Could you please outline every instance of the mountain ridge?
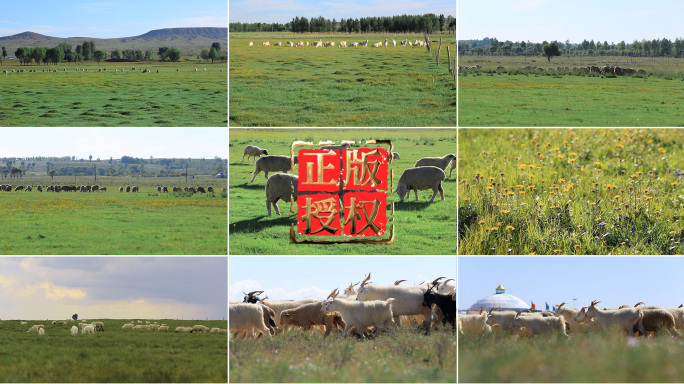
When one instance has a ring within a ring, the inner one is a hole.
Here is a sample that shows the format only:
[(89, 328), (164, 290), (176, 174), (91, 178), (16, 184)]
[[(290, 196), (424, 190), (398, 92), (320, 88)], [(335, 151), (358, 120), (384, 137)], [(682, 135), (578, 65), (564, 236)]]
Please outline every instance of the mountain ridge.
[(141, 35), (115, 38), (69, 37), (65, 38), (45, 35), (31, 31), (27, 31), (8, 36), (0, 37), (0, 43), (13, 53), (16, 48), (23, 47), (55, 46), (64, 42), (71, 44), (74, 48), (85, 41), (94, 41), (97, 49), (108, 51), (115, 49), (128, 49), (137, 50), (156, 49), (162, 46), (176, 47), (187, 54), (194, 54), (211, 46), (214, 41), (219, 41), (223, 48), (227, 47), (228, 33), (228, 28), (212, 27), (191, 27), (187, 28), (167, 28), (151, 30)]

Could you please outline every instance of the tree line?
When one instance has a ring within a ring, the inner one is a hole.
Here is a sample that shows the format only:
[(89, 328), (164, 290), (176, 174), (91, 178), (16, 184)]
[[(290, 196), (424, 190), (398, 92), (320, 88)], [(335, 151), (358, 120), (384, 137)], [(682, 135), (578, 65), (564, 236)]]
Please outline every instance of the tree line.
[[(661, 39), (643, 40), (634, 40), (631, 44), (624, 41), (617, 43), (599, 42), (585, 40), (574, 44), (567, 40), (565, 42), (551, 41), (557, 45), (561, 54), (565, 56), (585, 56), (583, 55), (646, 57), (667, 57), (680, 58), (684, 57), (684, 38), (677, 38), (673, 41), (666, 38)], [(546, 41), (540, 43), (524, 42), (500, 41), (495, 38), (485, 38), (481, 40), (459, 40), (458, 48), (461, 55), (523, 56), (536, 55), (544, 55), (543, 46), (551, 44)]]
[(422, 15), (399, 15), (388, 17), (369, 17), (342, 19), (338, 21), (334, 18), (330, 20), (320, 16), (316, 18), (296, 17), (291, 21), (285, 24), (275, 23), (245, 23), (235, 22), (229, 24), (229, 32), (280, 32), (284, 31), (297, 33), (318, 32), (364, 33), (371, 32), (400, 33), (421, 33), (426, 31), (430, 33), (438, 32), (455, 32), (456, 24), (455, 17), (431, 14)]

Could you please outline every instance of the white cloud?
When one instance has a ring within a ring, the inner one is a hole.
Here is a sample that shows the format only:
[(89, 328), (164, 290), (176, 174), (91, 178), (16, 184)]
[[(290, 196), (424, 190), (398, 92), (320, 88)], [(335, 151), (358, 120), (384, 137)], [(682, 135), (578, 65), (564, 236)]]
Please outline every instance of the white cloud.
[[(85, 299), (87, 295), (85, 291), (80, 288), (72, 289), (56, 285), (51, 282), (43, 282), (33, 285), (27, 285), (17, 290), (17, 296), (33, 300), (35, 299), (39, 300), (43, 298), (53, 301), (56, 301), (68, 299), (81, 300)], [(39, 295), (42, 290), (43, 296)]]

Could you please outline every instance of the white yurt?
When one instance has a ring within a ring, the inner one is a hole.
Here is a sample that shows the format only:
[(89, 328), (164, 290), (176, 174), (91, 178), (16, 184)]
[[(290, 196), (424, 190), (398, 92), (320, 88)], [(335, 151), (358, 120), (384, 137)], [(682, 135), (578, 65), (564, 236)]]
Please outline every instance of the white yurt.
[(475, 311), (479, 312), (481, 308), (487, 311), (492, 308), (498, 308), (502, 311), (504, 310), (523, 311), (528, 310), (532, 307), (516, 296), (505, 293), (505, 288), (500, 284), (496, 289), (494, 294), (483, 298), (475, 302), (467, 311)]

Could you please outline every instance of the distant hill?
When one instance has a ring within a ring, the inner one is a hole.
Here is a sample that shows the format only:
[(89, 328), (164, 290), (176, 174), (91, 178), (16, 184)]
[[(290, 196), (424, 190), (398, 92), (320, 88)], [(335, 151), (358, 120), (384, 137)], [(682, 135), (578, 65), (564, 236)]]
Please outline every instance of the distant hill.
[(198, 27), (196, 28), (169, 28), (150, 31), (142, 35), (129, 37), (104, 39), (85, 37), (72, 37), (64, 38), (48, 36), (28, 31), (10, 36), (0, 37), (0, 45), (5, 46), (9, 55), (13, 55), (15, 50), (19, 47), (52, 47), (64, 42), (71, 44), (74, 49), (85, 41), (94, 41), (96, 48), (109, 52), (114, 49), (125, 50), (125, 49), (142, 50), (152, 49), (156, 52), (159, 47), (166, 46), (179, 48), (185, 55), (196, 55), (202, 50), (210, 47), (213, 42), (217, 41), (221, 43), (222, 51), (226, 51), (228, 38), (228, 28)]

